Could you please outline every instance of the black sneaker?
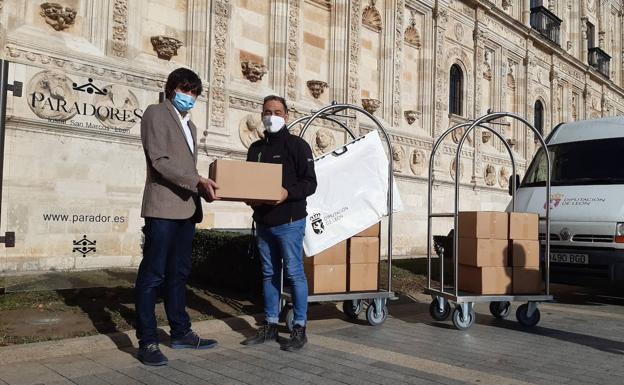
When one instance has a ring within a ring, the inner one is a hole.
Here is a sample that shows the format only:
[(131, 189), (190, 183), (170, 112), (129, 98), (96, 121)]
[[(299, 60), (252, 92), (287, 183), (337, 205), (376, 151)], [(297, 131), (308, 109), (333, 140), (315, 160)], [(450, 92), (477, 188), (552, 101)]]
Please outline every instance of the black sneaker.
[(250, 337), (244, 340), (241, 344), (249, 346), (254, 345), (260, 344), (270, 340), (277, 341), (278, 339), (278, 324), (265, 324), (261, 326), (261, 327), (257, 329), (256, 335)]
[(219, 343), (215, 340), (211, 339), (205, 339), (201, 338), (197, 333), (191, 330), (183, 337), (179, 339), (171, 339), (171, 349), (181, 349), (185, 348), (198, 349), (208, 349), (216, 347)]
[(157, 343), (152, 343), (146, 345), (139, 348), (137, 356), (138, 360), (142, 362), (144, 365), (155, 366), (163, 366), (168, 364), (168, 360), (166, 356), (161, 352)]
[(299, 325), (294, 325), (291, 333), (291, 337), (289, 341), (280, 348), (285, 351), (294, 352), (300, 350), (307, 342), (306, 332), (306, 328)]

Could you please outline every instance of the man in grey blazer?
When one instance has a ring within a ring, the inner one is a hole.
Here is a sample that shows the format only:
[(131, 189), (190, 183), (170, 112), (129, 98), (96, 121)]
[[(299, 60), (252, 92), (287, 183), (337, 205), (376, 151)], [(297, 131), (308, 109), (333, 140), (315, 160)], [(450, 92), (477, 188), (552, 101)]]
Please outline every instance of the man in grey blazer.
[(190, 69), (178, 68), (170, 74), (165, 86), (166, 99), (161, 103), (148, 106), (143, 115), (141, 123), (141, 138), (145, 155), (147, 170), (141, 214), (145, 219), (143, 257), (139, 269), (135, 287), (136, 295), (136, 331), (139, 342), (138, 358), (143, 364), (157, 366), (167, 364), (168, 360), (159, 349), (155, 307), (157, 293), (160, 287), (163, 295), (166, 314), (171, 328), (171, 348), (195, 348), (204, 349), (216, 346), (217, 341), (200, 338), (191, 328), (191, 322), (186, 310), (186, 284), (191, 268), (191, 252), (196, 223), (201, 222), (203, 216), (200, 196), (210, 202), (216, 199), (214, 182), (199, 175), (196, 167), (197, 159), (197, 129), (190, 119), (189, 111), (202, 91), (202, 83), (198, 76)]

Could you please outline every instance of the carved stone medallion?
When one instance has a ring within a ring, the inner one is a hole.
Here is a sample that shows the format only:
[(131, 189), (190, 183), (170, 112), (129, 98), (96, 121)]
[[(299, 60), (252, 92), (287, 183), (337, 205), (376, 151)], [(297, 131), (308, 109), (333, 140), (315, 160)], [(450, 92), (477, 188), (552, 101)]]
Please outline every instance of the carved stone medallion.
[[(455, 166), (456, 160), (453, 158), (450, 163), (450, 167), (449, 169), (452, 180), (455, 180), (456, 174), (456, 168)], [(463, 163), (464, 162), (460, 163), (459, 172), (459, 178), (460, 182), (464, 174), (464, 167)]]
[(106, 127), (126, 130), (135, 126), (139, 121), (137, 117), (131, 113), (139, 108), (139, 101), (135, 94), (126, 87), (122, 85), (110, 84), (103, 87), (104, 95), (97, 95), (95, 102), (97, 110), (96, 117)]
[(412, 153), (410, 160), (410, 167), (413, 173), (418, 176), (422, 175), (426, 167), (426, 163), (424, 151), (419, 149), (415, 149)]
[(314, 140), (313, 151), (315, 157), (318, 157), (325, 153), (334, 149), (336, 142), (334, 135), (332, 131), (326, 128), (321, 128), (316, 131)]
[(241, 121), (239, 125), (239, 136), (242, 143), (248, 149), (252, 143), (264, 137), (264, 131), (261, 119), (258, 114), (247, 114)]
[(496, 174), (496, 170), (494, 166), (490, 164), (488, 164), (485, 169), (485, 173), (484, 178), (486, 185), (491, 186), (493, 186), (496, 182), (497, 177)]
[(35, 115), (43, 119), (47, 119), (65, 121), (73, 117), (77, 112), (73, 106), (76, 101), (76, 97), (73, 90), (73, 81), (62, 72), (54, 70), (46, 70), (40, 72), (33, 76), (28, 84), (27, 89), (28, 105)]
[(508, 187), (510, 174), (509, 170), (505, 167), (504, 166), (500, 168), (498, 178), (498, 182), (500, 187), (504, 188)]
[(393, 147), (393, 170), (400, 173), (403, 172), (404, 165), (405, 151), (402, 146), (398, 145), (399, 144), (394, 144)]

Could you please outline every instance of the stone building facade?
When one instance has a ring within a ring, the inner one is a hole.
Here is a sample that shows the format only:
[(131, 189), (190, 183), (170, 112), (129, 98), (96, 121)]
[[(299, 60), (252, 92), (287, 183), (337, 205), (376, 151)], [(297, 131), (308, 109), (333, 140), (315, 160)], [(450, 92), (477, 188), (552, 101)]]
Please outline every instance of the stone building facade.
[[(139, 135), (141, 114), (149, 104), (158, 102), (168, 72), (182, 65), (194, 69), (205, 82), (205, 90), (191, 116), (200, 130), (200, 171), (206, 173), (209, 163), (216, 158), (243, 159), (250, 143), (262, 136), (259, 114), (263, 96), (275, 93), (288, 98), (293, 120), (334, 101), (366, 106), (386, 126), (394, 146), (394, 169), (405, 210), (395, 217), (394, 254), (402, 255), (424, 254), (426, 241), (427, 171), (433, 141), (450, 125), (483, 115), (487, 110), (516, 112), (543, 127), (544, 134), (560, 122), (624, 114), (624, 12), (621, 0), (166, 0), (58, 0), (54, 2), (31, 0), (0, 0), (0, 40), (3, 58), (11, 63), (8, 81), (23, 83), (22, 97), (8, 93), (4, 179), (0, 232), (15, 231), (17, 246), (0, 251), (0, 272), (136, 266), (141, 258), (140, 204), (145, 170)], [(507, 185), (512, 167), (501, 142), (478, 129), (469, 137), (459, 169), (462, 209), (504, 209), (508, 202)], [(434, 162), (434, 209), (446, 212), (452, 209), (455, 167), (452, 157), (460, 135), (455, 134), (445, 142)], [(250, 212), (244, 204), (218, 202), (206, 206), (202, 228), (250, 228)], [(522, 172), (535, 150), (534, 136), (515, 121), (501, 120), (495, 126), (512, 146)], [(335, 125), (317, 123), (305, 134), (317, 156), (347, 141), (345, 133)], [(362, 134), (374, 128), (370, 121), (356, 113), (348, 124)], [(448, 222), (434, 225), (437, 233), (448, 231)]]

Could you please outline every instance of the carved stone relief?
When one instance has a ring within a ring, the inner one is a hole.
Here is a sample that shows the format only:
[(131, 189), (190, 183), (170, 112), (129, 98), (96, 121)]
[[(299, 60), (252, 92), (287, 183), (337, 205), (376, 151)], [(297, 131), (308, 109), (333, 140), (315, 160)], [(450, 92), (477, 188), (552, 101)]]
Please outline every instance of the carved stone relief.
[(393, 144), (393, 156), (392, 154), (393, 162), (393, 169), (394, 171), (399, 173), (403, 172), (404, 167), (405, 151), (403, 147), (397, 144)]
[[(452, 180), (455, 180), (456, 174), (456, 160), (457, 159), (453, 158), (450, 163), (449, 171)], [(464, 175), (464, 166), (463, 162), (460, 163), (459, 172), (459, 180), (461, 181)]]
[(254, 82), (260, 81), (267, 72), (267, 66), (263, 64), (249, 61), (241, 61), (241, 69), (243, 74), (249, 81)]
[(376, 32), (381, 32), (382, 28), (382, 18), (380, 13), (375, 6), (376, 0), (369, 0), (369, 5), (365, 7), (365, 8), (362, 14), (362, 24), (367, 27)]
[(576, 93), (572, 93), (571, 100), (571, 114), (573, 121), (579, 120), (578, 119), (578, 96)]
[[(104, 95), (98, 95), (95, 102), (98, 107), (103, 106), (114, 108), (120, 111), (133, 111), (140, 107), (138, 99), (135, 94), (123, 85), (110, 84), (103, 87)], [(133, 118), (123, 121), (119, 119), (113, 119), (112, 115), (107, 114), (103, 116), (98, 113), (97, 112), (96, 117), (105, 127), (127, 130), (131, 129), (138, 121)]]
[(214, 0), (212, 3), (215, 9), (214, 14), (214, 39), (213, 48), (214, 56), (212, 60), (212, 78), (210, 90), (211, 94), (211, 106), (210, 110), (211, 118), (211, 124), (216, 127), (224, 127), (225, 123), (225, 112), (227, 96), (225, 87), (227, 59), (226, 49), (228, 38), (228, 25), (230, 18), (230, 9), (231, 5), (229, 0)]
[(404, 40), (406, 44), (414, 48), (419, 49), (423, 46), (422, 45), (420, 34), (416, 27), (416, 23), (415, 16), (414, 12), (412, 11), (410, 22), (404, 33)]
[(241, 121), (239, 125), (239, 136), (241, 141), (243, 145), (247, 148), (254, 142), (264, 137), (263, 125), (260, 118), (258, 114), (247, 114)]
[[(451, 134), (451, 137), (454, 143), (458, 144), (460, 141), (466, 129), (467, 128), (464, 127), (453, 130)], [(473, 142), (472, 137), (472, 132), (471, 134), (467, 136), (466, 141), (468, 144), (472, 146)]]
[(375, 114), (373, 113), (380, 107), (381, 103), (380, 101), (376, 99), (364, 98), (362, 100), (362, 106), (365, 110), (371, 114)]
[(516, 63), (511, 60), (508, 60), (507, 71), (506, 82), (507, 80), (507, 87), (512, 90), (516, 90), (516, 82), (515, 78), (514, 69), (516, 65)]
[(328, 84), (326, 82), (318, 80), (310, 80), (306, 82), (307, 87), (314, 98), (317, 99), (322, 95), (326, 87), (327, 88), (328, 88)]
[(499, 171), (498, 180), (499, 186), (503, 188), (507, 188), (509, 183), (510, 172), (505, 166), (501, 167)]
[(150, 40), (153, 48), (157, 53), (158, 58), (169, 61), (172, 57), (177, 55), (177, 50), (183, 45), (181, 41), (175, 38), (159, 35), (157, 36), (152, 36)]
[(484, 59), (483, 66), (484, 64), (483, 77), (487, 80), (491, 80), (492, 78), (492, 59), (493, 53), (489, 50), (486, 49), (484, 53)]
[(456, 23), (454, 27), (454, 32), (456, 40), (460, 42), (463, 40), (464, 34), (464, 28), (462, 24), (460, 23)]
[[(48, 119), (61, 121), (65, 121), (75, 116), (78, 110), (71, 108), (69, 109), (57, 108), (57, 105), (62, 106), (72, 106), (76, 101), (73, 89), (73, 81), (62, 72), (54, 70), (46, 70), (38, 73), (32, 77), (27, 87), (27, 95), (36, 100), (41, 99), (40, 103), (27, 103), (34, 114), (43, 119)], [(35, 97), (34, 92), (37, 96), (41, 95), (43, 97)]]
[(58, 3), (46, 2), (40, 5), (41, 9), (40, 14), (43, 17), (47, 24), (57, 31), (65, 30), (75, 23), (77, 12), (74, 8), (64, 6)]
[(394, 15), (394, 52), (393, 54), (394, 58), (393, 63), (394, 68), (392, 94), (392, 125), (397, 128), (401, 123), (401, 83), (402, 77), (404, 40), (402, 27), (404, 24), (404, 16), (405, 6), (403, 0), (397, 0)]
[(113, 8), (113, 24), (112, 49), (114, 54), (119, 57), (123, 57), (126, 56), (127, 48), (128, 20), (128, 0), (115, 0)]
[(297, 100), (297, 68), (299, 60), (298, 57), (299, 52), (298, 41), (300, 1), (298, 0), (289, 0), (288, 5), (288, 59), (287, 82), (287, 97), (291, 100)]
[(321, 128), (316, 131), (313, 148), (313, 153), (315, 157), (318, 157), (325, 153), (334, 149), (336, 144), (336, 142), (333, 131), (326, 128)]
[(410, 168), (414, 175), (419, 176), (423, 174), (426, 166), (426, 163), (424, 151), (419, 149), (415, 149), (412, 153), (410, 160)]
[(420, 112), (415, 110), (407, 110), (405, 111), (404, 112), (404, 116), (408, 124), (411, 125), (417, 120), (420, 118)]
[(359, 65), (360, 61), (360, 45), (361, 25), (360, 18), (361, 0), (353, 0), (348, 3), (351, 9), (350, 21), (351, 20), (349, 35), (349, 77), (348, 81), (349, 95), (349, 102), (356, 105), (360, 100)]
[(497, 177), (496, 172), (496, 170), (494, 166), (490, 164), (489, 164), (485, 167), (485, 171), (484, 180), (487, 186), (493, 186), (496, 182)]

